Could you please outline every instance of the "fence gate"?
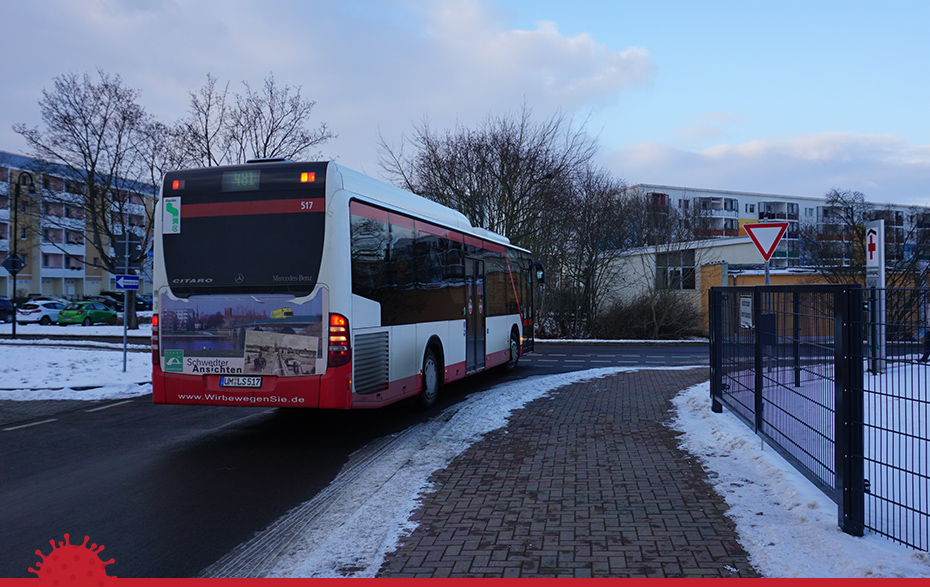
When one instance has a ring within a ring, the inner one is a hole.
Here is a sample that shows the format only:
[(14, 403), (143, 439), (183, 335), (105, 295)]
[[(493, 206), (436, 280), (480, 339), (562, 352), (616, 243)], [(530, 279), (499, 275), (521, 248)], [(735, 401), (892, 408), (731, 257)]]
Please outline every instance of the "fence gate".
[[(845, 532), (861, 536), (865, 528), (921, 550), (930, 550), (930, 442), (927, 428), (930, 417), (930, 367), (920, 359), (926, 344), (921, 338), (921, 324), (926, 328), (925, 290), (884, 290), (885, 316), (869, 312), (871, 296), (859, 285), (793, 285), (756, 287), (715, 287), (709, 291), (711, 335), (711, 392), (714, 412), (725, 406), (753, 428), (755, 432), (838, 504), (838, 523)], [(881, 361), (876, 359), (875, 349), (882, 349)]]

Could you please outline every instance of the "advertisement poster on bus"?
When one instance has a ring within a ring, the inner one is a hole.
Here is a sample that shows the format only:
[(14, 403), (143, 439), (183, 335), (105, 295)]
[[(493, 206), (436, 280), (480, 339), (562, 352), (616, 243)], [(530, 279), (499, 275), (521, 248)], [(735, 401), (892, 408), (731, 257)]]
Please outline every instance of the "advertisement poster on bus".
[(161, 295), (159, 334), (163, 369), (167, 372), (191, 374), (233, 374), (290, 376), (320, 373), (324, 369), (323, 334), (324, 296), (321, 288), (311, 299), (299, 303), (290, 295), (193, 295), (186, 299)]

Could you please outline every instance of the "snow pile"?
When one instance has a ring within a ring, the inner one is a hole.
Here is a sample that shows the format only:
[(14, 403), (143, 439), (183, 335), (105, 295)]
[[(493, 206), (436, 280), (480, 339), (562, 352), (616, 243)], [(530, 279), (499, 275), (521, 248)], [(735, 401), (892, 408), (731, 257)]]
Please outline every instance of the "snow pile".
[(79, 349), (33, 343), (31, 344), (0, 344), (0, 400), (28, 401), (33, 400), (98, 400), (134, 397), (151, 393), (151, 353), (127, 353), (127, 371), (123, 372), (123, 354), (114, 350)]
[(754, 567), (766, 577), (930, 577), (930, 556), (925, 552), (918, 552), (876, 535), (858, 538), (844, 533), (838, 527), (836, 505), (770, 447), (765, 447), (751, 429), (730, 413), (714, 414), (711, 410), (709, 383), (703, 383), (683, 392), (674, 399), (677, 410), (673, 428), (684, 433), (682, 447), (700, 459), (715, 488), (725, 499), (730, 508), (728, 515), (735, 521), (742, 546), (749, 552)]

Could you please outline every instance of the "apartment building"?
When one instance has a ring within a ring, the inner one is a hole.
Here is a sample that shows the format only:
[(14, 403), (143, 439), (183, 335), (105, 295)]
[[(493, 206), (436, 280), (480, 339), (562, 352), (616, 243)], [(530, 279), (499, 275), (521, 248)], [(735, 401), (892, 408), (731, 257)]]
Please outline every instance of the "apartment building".
[[(655, 202), (668, 208), (678, 210), (700, 223), (698, 237), (709, 238), (746, 237), (745, 224), (775, 221), (788, 223), (789, 227), (770, 261), (773, 268), (800, 267), (804, 265), (799, 249), (799, 229), (806, 224), (818, 224), (824, 237), (837, 239), (850, 238), (839, 229), (841, 211), (830, 206), (825, 198), (820, 198), (705, 189), (648, 184), (638, 184), (629, 188), (651, 196)], [(872, 219), (885, 219), (886, 238), (903, 243), (914, 230), (930, 230), (930, 207), (872, 203)], [(841, 264), (849, 260), (836, 259)], [(906, 246), (902, 251), (907, 254)]]
[[(69, 177), (67, 170), (44, 164), (31, 158), (0, 151), (0, 261), (6, 259), (14, 249), (25, 264), (16, 277), (16, 292), (13, 291), (13, 278), (6, 269), (0, 267), (0, 295), (8, 297), (25, 297), (29, 295), (51, 295), (73, 299), (115, 289), (115, 276), (103, 268), (98, 250), (93, 245), (84, 199), (84, 184)], [(148, 185), (130, 184), (133, 189), (121, 191), (114, 198), (121, 204), (123, 220), (117, 222), (120, 232), (124, 221), (132, 243), (139, 243), (151, 228), (147, 223), (154, 201), (154, 188)], [(30, 195), (27, 183), (21, 184), (17, 207), (13, 210), (15, 189), (24, 171), (32, 176), (35, 193)], [(141, 291), (151, 292), (150, 272), (143, 267)], [(113, 253), (114, 243), (105, 243), (109, 254)]]

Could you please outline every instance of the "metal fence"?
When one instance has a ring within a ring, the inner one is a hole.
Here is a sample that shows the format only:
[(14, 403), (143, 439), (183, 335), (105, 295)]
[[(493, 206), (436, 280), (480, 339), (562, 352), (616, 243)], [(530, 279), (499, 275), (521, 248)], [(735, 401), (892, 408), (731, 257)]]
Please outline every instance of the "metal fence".
[(838, 504), (838, 523), (845, 532), (861, 536), (866, 529), (921, 550), (930, 550), (930, 365), (928, 291), (917, 289), (867, 289), (854, 285), (794, 285), (755, 287), (715, 287), (709, 292), (711, 335), (711, 393), (715, 412), (725, 405)]

